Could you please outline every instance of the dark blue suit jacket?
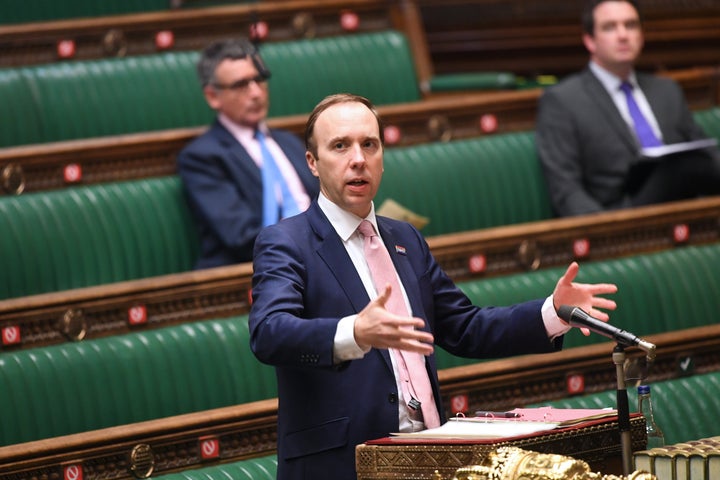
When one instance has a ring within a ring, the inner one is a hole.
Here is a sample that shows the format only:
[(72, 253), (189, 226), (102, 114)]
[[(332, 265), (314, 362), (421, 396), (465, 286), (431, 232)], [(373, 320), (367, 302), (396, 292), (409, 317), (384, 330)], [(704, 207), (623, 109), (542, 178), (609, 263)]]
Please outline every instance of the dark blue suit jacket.
[[(341, 317), (358, 313), (368, 304), (369, 298), (340, 238), (317, 204), (313, 202), (308, 211), (264, 229), (258, 237), (255, 248), (252, 309), (250, 315), (251, 348), (261, 361), (276, 366), (279, 395), (278, 445), (278, 480), (328, 478), (355, 479), (355, 446), (369, 440), (383, 437), (398, 430), (398, 394), (388, 351), (373, 349), (362, 359), (338, 365), (333, 363), (333, 342), (337, 324)], [(477, 308), (438, 266), (421, 234), (409, 224), (378, 216), (378, 226), (408, 295), (414, 316), (426, 319), (426, 329), (434, 334), (436, 344), (455, 354), (478, 358), (553, 351), (560, 348), (561, 341), (553, 343), (548, 340), (540, 313), (543, 299), (505, 308)], [(435, 359), (432, 355), (426, 361), (438, 406), (440, 402)]]
[[(255, 238), (262, 227), (262, 183), (260, 170), (244, 148), (219, 122), (215, 121), (211, 127), (182, 150), (177, 159), (178, 172), (182, 180), (187, 200), (194, 217), (199, 232), (200, 252), (195, 268), (205, 268), (251, 261)], [(309, 170), (305, 157), (305, 147), (297, 137), (289, 132), (272, 129), (271, 135), (294, 166), (310, 198), (315, 199), (319, 191), (318, 181)]]

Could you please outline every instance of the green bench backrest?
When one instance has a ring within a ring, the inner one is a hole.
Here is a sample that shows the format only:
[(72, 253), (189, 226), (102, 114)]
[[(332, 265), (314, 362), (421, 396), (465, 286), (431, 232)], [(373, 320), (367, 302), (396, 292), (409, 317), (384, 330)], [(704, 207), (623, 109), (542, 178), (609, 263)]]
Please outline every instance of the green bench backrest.
[(0, 24), (7, 24), (48, 21), (86, 17), (93, 17), (110, 15), (138, 13), (152, 11), (169, 10), (171, 2), (170, 0), (73, 0), (3, 0), (0, 4)]
[[(173, 52), (162, 54), (48, 64), (28, 67), (0, 69), (0, 104), (10, 106), (0, 109), (0, 147), (207, 125), (215, 114), (206, 104), (196, 77), (197, 52)], [(273, 75), (269, 82), (271, 100), (270, 117), (309, 113), (317, 102), (328, 94), (347, 91), (368, 96), (378, 105), (420, 100), (420, 95), (412, 55), (404, 35), (395, 31), (382, 32), (303, 40), (267, 43), (260, 50)]]
[(183, 195), (179, 178), (173, 176), (124, 182), (102, 184), (0, 198), (0, 299), (36, 294), (186, 271), (192, 269), (197, 253), (197, 234)]
[[(666, 445), (720, 435), (720, 424), (717, 420), (720, 410), (720, 371), (657, 382), (651, 385), (655, 418), (665, 436)], [(583, 396), (571, 397), (561, 400), (532, 405), (529, 407), (550, 406), (558, 408), (616, 408), (616, 389)], [(637, 411), (637, 388), (628, 387), (627, 391), (631, 413)], [(612, 369), (611, 362), (608, 369)]]
[(693, 115), (695, 120), (703, 129), (709, 137), (713, 137), (720, 141), (720, 106), (708, 109), (694, 112)]
[(259, 362), (249, 348), (249, 333), (246, 316), (192, 323), (79, 342), (19, 351), (9, 351), (0, 355), (0, 434), (0, 445), (6, 445), (228, 406), (276, 397), (277, 391), (274, 369)]
[[(617, 311), (611, 312), (611, 323), (640, 336), (707, 325), (717, 323), (720, 310), (720, 243), (705, 246), (683, 247), (657, 253), (596, 262), (582, 263), (577, 281), (587, 283), (610, 282), (618, 285), (618, 292), (610, 296), (618, 303)], [(508, 305), (535, 298), (544, 298), (551, 293), (564, 268), (553, 268), (539, 271), (461, 283), (461, 287), (477, 305)], [(613, 341), (596, 333), (586, 337), (577, 329), (573, 329), (565, 336), (564, 347), (568, 348)], [(478, 360), (464, 359), (449, 354), (440, 348), (436, 352), (439, 369), (474, 363)]]
[(391, 198), (416, 213), (429, 218), (430, 222), (422, 229), (424, 235), (429, 236), (553, 218), (545, 184), (535, 152), (533, 132), (518, 132), (443, 143), (439, 142), (412, 146), (386, 149), (384, 177), (375, 203), (378, 208), (384, 200)]
[(235, 480), (275, 480), (277, 471), (277, 455), (269, 455), (269, 456), (254, 458), (221, 465), (215, 465), (203, 468), (195, 469), (190, 469), (175, 473), (150, 477), (165, 480), (226, 480), (230, 479)]

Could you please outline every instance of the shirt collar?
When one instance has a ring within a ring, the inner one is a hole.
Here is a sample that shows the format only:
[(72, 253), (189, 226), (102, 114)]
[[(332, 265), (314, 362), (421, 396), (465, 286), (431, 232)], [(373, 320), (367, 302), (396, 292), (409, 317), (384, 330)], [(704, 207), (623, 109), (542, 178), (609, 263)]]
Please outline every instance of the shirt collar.
[[(244, 142), (249, 142), (254, 139), (255, 129), (242, 125), (237, 124), (224, 114), (222, 113), (218, 113), (218, 120), (231, 134), (235, 138), (242, 144), (247, 144)], [(257, 129), (261, 130), (267, 138), (269, 135), (269, 130), (267, 126), (263, 121), (257, 127)]]
[[(589, 61), (589, 68), (602, 84), (608, 92), (612, 93), (617, 91), (624, 80), (592, 61)], [(637, 87), (637, 81), (635, 71), (631, 71), (627, 80), (633, 87)]]
[(356, 232), (358, 227), (362, 220), (367, 220), (371, 222), (377, 232), (379, 232), (374, 208), (374, 201), (371, 205), (371, 210), (368, 216), (364, 219), (344, 210), (340, 207), (331, 201), (320, 191), (318, 199), (319, 206), (331, 223), (333, 227), (344, 242), (347, 242), (350, 237)]

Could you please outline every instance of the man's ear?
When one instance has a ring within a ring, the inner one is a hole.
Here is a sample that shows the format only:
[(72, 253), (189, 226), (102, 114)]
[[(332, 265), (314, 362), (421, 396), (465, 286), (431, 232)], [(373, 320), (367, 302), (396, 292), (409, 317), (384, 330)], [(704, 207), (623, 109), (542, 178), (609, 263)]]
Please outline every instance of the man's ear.
[(312, 153), (308, 150), (305, 155), (308, 166), (311, 172), (315, 177), (319, 177), (316, 166), (317, 160)]
[(588, 52), (592, 54), (594, 54), (596, 48), (595, 47), (595, 42), (593, 36), (590, 35), (586, 33), (585, 32), (582, 36), (582, 40), (584, 45)]
[(206, 85), (203, 89), (203, 91), (206, 101), (210, 107), (214, 110), (219, 110), (220, 106), (220, 102), (218, 97), (218, 93), (216, 89), (209, 85)]

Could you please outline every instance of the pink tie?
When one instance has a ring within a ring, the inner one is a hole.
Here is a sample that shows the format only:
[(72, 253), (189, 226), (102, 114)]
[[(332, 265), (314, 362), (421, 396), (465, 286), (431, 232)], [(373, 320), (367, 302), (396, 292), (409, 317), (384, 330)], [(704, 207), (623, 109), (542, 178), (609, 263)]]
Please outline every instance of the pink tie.
[[(417, 404), (419, 400), (425, 428), (434, 428), (440, 426), (439, 414), (434, 399), (429, 377), (426, 369), (424, 356), (418, 353), (389, 349), (398, 366), (404, 398), (411, 410), (417, 410)], [(377, 290), (382, 290), (390, 283), (392, 290), (391, 295), (386, 304), (387, 310), (398, 315), (409, 316), (410, 314), (404, 301), (395, 269), (389, 254), (383, 243), (379, 239), (371, 222), (364, 220), (359, 225), (358, 229), (364, 238), (364, 253)]]

